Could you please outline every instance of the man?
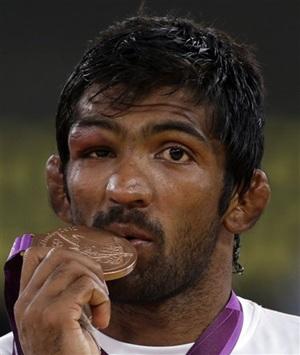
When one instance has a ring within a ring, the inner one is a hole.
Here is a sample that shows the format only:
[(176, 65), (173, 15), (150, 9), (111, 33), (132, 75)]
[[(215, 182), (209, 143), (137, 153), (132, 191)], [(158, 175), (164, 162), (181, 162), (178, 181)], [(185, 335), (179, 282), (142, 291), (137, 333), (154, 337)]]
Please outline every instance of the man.
[[(52, 206), (59, 218), (68, 223), (96, 228), (104, 235), (109, 233), (128, 239), (136, 249), (138, 257), (137, 266), (127, 277), (105, 283), (100, 265), (83, 255), (63, 249), (28, 248), (24, 256), (18, 299), (14, 306), (14, 316), (19, 346), (13, 350), (27, 355), (54, 354), (66, 355), (117, 354), (299, 354), (299, 319), (295, 317), (264, 309), (251, 301), (239, 298), (232, 292), (232, 269), (240, 273), (242, 269), (238, 262), (239, 235), (253, 226), (265, 208), (270, 192), (266, 174), (259, 168), (263, 152), (263, 83), (256, 61), (248, 49), (215, 29), (203, 27), (186, 19), (136, 17), (116, 24), (101, 33), (94, 46), (86, 53), (69, 78), (62, 92), (56, 120), (58, 154), (50, 157), (47, 164), (48, 189)], [(85, 303), (91, 306), (93, 329), (88, 332), (79, 320)], [(13, 334), (7, 334), (0, 342), (1, 354), (12, 354)]]

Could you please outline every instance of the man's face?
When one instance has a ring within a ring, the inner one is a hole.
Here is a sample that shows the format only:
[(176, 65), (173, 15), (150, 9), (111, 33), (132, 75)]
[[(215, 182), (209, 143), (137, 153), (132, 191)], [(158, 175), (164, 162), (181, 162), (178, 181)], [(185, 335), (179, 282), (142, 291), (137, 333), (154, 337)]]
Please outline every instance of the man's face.
[(218, 206), (223, 187), (224, 153), (220, 144), (209, 137), (207, 130), (208, 111), (203, 107), (196, 107), (190, 104), (182, 92), (167, 95), (161, 90), (126, 110), (112, 109), (103, 95), (94, 96), (98, 88), (93, 86), (82, 95), (77, 105), (76, 114), (77, 120), (70, 130), (69, 139), (70, 160), (67, 167), (67, 187), (70, 200), (73, 223), (107, 230), (119, 236), (127, 238), (137, 249), (138, 261), (136, 269), (126, 277), (109, 283), (111, 299), (116, 302), (141, 303), (158, 301), (176, 294), (197, 283), (203, 276), (208, 267), (217, 239), (221, 222), (218, 213)]

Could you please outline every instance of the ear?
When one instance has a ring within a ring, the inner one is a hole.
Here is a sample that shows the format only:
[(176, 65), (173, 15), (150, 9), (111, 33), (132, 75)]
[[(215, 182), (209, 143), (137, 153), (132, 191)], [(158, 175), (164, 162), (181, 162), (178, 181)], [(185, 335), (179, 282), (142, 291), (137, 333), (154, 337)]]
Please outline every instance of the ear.
[(46, 164), (46, 175), (48, 192), (50, 203), (54, 211), (61, 220), (68, 223), (72, 223), (71, 210), (69, 200), (66, 192), (62, 167), (61, 161), (58, 155), (51, 155)]
[(249, 189), (242, 196), (238, 191), (234, 196), (230, 202), (229, 206), (223, 218), (223, 226), (231, 233), (238, 234), (251, 228), (256, 222), (265, 208), (270, 198), (270, 188), (266, 174), (262, 170), (258, 169), (254, 172)]

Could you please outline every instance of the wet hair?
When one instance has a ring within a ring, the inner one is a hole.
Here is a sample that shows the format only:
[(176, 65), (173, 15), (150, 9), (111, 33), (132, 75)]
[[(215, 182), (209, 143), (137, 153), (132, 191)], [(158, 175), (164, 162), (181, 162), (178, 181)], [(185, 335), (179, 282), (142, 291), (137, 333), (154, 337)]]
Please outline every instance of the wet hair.
[(218, 211), (223, 215), (233, 193), (237, 188), (242, 194), (248, 189), (255, 169), (260, 167), (263, 151), (263, 128), (264, 124), (263, 109), (263, 82), (259, 67), (252, 53), (247, 46), (238, 43), (226, 34), (213, 28), (200, 25), (188, 19), (169, 17), (157, 17), (137, 16), (115, 24), (100, 33), (98, 38), (86, 52), (65, 84), (61, 95), (56, 120), (57, 144), (63, 167), (69, 161), (68, 138), (70, 127), (74, 122), (76, 105), (84, 91), (94, 83), (99, 84), (99, 93), (114, 87), (122, 88), (112, 104), (132, 105), (141, 99), (163, 87), (171, 87), (171, 91), (184, 90), (194, 105), (208, 105), (212, 116), (207, 118), (211, 136), (217, 139), (224, 145), (226, 160), (224, 178), (224, 188)]

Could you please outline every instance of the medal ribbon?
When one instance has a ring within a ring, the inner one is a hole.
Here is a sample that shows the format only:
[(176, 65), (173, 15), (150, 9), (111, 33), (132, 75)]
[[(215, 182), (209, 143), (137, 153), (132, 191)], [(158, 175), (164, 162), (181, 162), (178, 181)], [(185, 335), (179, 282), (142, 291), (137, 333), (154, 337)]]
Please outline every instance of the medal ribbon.
[(243, 313), (241, 305), (235, 293), (232, 291), (230, 299), (224, 308), (217, 317), (200, 336), (186, 355), (227, 355), (231, 353), (238, 339), (241, 332), (243, 321)]
[(8, 259), (4, 266), (5, 282), (4, 292), (5, 298), (6, 308), (8, 313), (10, 325), (14, 336), (13, 350), (12, 353), (14, 355), (23, 355), (22, 349), (20, 345), (16, 324), (14, 316), (14, 305), (18, 298), (20, 286), (21, 273), (23, 261), (22, 253), (31, 246), (32, 236), (29, 234), (25, 234), (21, 237), (17, 237), (10, 252)]

